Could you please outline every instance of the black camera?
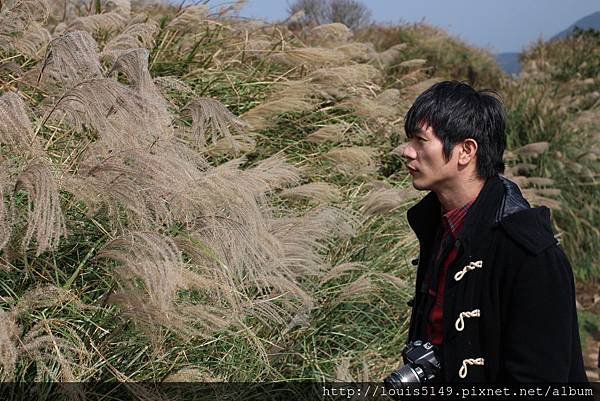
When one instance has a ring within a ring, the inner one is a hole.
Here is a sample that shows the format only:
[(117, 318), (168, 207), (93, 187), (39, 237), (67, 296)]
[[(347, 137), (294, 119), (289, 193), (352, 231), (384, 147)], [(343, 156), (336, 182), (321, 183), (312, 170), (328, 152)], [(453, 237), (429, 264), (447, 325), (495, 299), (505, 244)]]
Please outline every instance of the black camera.
[(403, 367), (397, 370), (384, 380), (385, 384), (390, 387), (397, 388), (410, 384), (428, 383), (440, 376), (441, 368), (441, 364), (436, 354), (438, 352), (436, 347), (430, 343), (417, 340), (408, 344), (402, 352), (402, 356), (405, 363)]

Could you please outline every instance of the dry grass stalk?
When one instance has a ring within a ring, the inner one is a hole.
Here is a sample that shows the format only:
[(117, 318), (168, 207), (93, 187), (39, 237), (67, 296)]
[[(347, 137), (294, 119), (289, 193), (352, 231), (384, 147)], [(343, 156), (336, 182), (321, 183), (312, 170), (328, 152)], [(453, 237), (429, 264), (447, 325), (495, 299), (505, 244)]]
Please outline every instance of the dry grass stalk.
[(188, 84), (176, 77), (172, 76), (162, 76), (153, 78), (154, 83), (164, 96), (168, 95), (169, 92), (173, 92), (177, 93), (177, 97), (183, 94), (183, 95), (190, 96), (194, 94), (193, 90)]
[(113, 63), (123, 52), (137, 48), (144, 48), (148, 49), (152, 47), (154, 42), (154, 38), (157, 33), (159, 28), (156, 22), (152, 21), (134, 24), (129, 26), (125, 29), (119, 35), (115, 36), (108, 41), (104, 47), (101, 56), (109, 63)]
[(262, 161), (250, 169), (246, 170), (245, 174), (249, 175), (249, 178), (253, 179), (257, 183), (252, 187), (263, 193), (291, 185), (297, 184), (300, 180), (300, 169), (288, 163), (282, 154), (277, 154)]
[(375, 60), (381, 65), (385, 67), (393, 64), (398, 58), (403, 49), (407, 47), (407, 43), (402, 43), (395, 45), (384, 51), (376, 55)]
[(531, 171), (536, 169), (538, 165), (527, 163), (519, 163), (506, 169), (506, 176), (511, 176), (531, 173)]
[(47, 250), (57, 247), (61, 236), (66, 235), (65, 219), (60, 206), (60, 197), (54, 177), (48, 164), (39, 159), (34, 161), (17, 177), (16, 190), (25, 190), (28, 194), (28, 225), (22, 241), (24, 249), (29, 246), (35, 232), (36, 248), (36, 256)]
[(513, 151), (520, 156), (527, 157), (531, 157), (535, 158), (549, 149), (549, 142), (538, 142), (536, 143), (530, 143)]
[(249, 124), (251, 128), (256, 131), (263, 130), (275, 124), (274, 117), (280, 114), (295, 112), (303, 112), (311, 110), (314, 108), (314, 103), (311, 99), (295, 98), (290, 98), (286, 99), (279, 99), (268, 101), (253, 108), (240, 117)]
[[(77, 334), (77, 330), (64, 320), (43, 317), (41, 318), (31, 313), (44, 308), (50, 308), (74, 301), (75, 297), (64, 290), (51, 286), (35, 287), (22, 295), (16, 304), (7, 311), (0, 311), (0, 364), (2, 368), (1, 378), (6, 381), (14, 381), (17, 363), (22, 360), (32, 361), (36, 363), (37, 370), (36, 381), (54, 380), (71, 382), (76, 381), (81, 381), (82, 377), (75, 375), (75, 368), (88, 359), (89, 355), (83, 342)], [(23, 316), (31, 320), (31, 316), (35, 316), (34, 324), (26, 330), (17, 323)], [(77, 308), (83, 306), (76, 303)], [(55, 365), (59, 367), (58, 373)]]
[(8, 381), (14, 378), (17, 360), (19, 355), (18, 345), (18, 340), (21, 334), (21, 330), (11, 313), (0, 310), (0, 363), (2, 366), (2, 379)]
[(312, 301), (308, 300), (303, 303), (283, 330), (283, 335), (298, 327), (305, 328), (310, 326), (311, 316), (311, 310), (315, 307)]
[(48, 15), (49, 11), (48, 5), (46, 1), (34, 0), (9, 0), (2, 3), (0, 10), (0, 48), (4, 49), (8, 49), (13, 47), (16, 41), (20, 40), (24, 32), (27, 32), (35, 22), (41, 22), (45, 21)]
[(388, 273), (378, 273), (377, 275), (385, 280), (390, 283), (399, 290), (403, 290), (407, 288), (408, 286), (406, 282), (406, 281), (401, 278)]
[(51, 34), (43, 27), (37, 23), (32, 23), (23, 33), (21, 37), (16, 38), (13, 43), (14, 48), (19, 52), (32, 59), (36, 59), (40, 56), (43, 49), (51, 40)]
[(402, 88), (401, 92), (402, 98), (407, 100), (411, 102), (421, 93), (436, 83), (440, 82), (442, 79), (436, 77), (430, 78), (407, 87)]
[[(63, 188), (72, 193), (93, 211), (101, 205), (107, 206), (110, 215), (115, 217), (120, 205), (130, 217), (134, 226), (147, 228), (159, 224), (170, 224), (173, 220), (188, 221), (208, 208), (213, 202), (228, 205), (235, 203), (226, 201), (226, 195), (221, 199), (221, 192), (235, 189), (228, 186), (218, 187), (222, 179), (205, 172), (209, 167), (205, 160), (201, 159), (194, 151), (166, 143), (157, 143), (149, 152), (141, 149), (115, 152), (109, 156), (92, 155), (83, 161), (77, 174), (63, 178)], [(206, 181), (212, 179), (216, 180), (214, 184)], [(211, 188), (202, 188), (203, 183)]]
[(364, 200), (361, 208), (363, 213), (368, 216), (383, 215), (391, 213), (397, 210), (408, 201), (412, 199), (417, 195), (414, 191), (394, 188), (379, 188), (368, 193)]
[(345, 123), (337, 124), (325, 126), (310, 134), (305, 138), (309, 142), (318, 143), (331, 141), (329, 142), (340, 143), (344, 138), (345, 133), (349, 130), (350, 126), (351, 125)]
[(354, 96), (338, 104), (337, 107), (353, 110), (357, 115), (367, 119), (380, 122), (391, 121), (395, 119), (397, 113), (397, 109), (380, 103), (375, 100), (360, 96)]
[(320, 286), (330, 281), (338, 278), (352, 271), (361, 270), (365, 270), (366, 266), (362, 263), (358, 262), (349, 262), (343, 263), (337, 265), (330, 269), (322, 276), (320, 282)]
[(149, 91), (150, 95), (146, 95), (142, 88), (130, 88), (110, 78), (102, 78), (82, 82), (65, 93), (53, 107), (51, 116), (55, 119), (61, 117), (66, 119), (76, 130), (81, 131), (86, 127), (90, 127), (96, 130), (101, 137), (96, 146), (103, 146), (109, 149), (149, 148), (161, 140), (168, 140), (173, 134), (170, 119), (164, 100), (154, 93), (154, 87)]
[[(153, 140), (162, 139), (170, 139), (174, 135), (172, 128), (171, 121), (171, 117), (168, 111), (168, 104), (162, 96), (153, 81), (148, 68), (148, 62), (149, 52), (147, 49), (137, 48), (122, 53), (115, 62), (110, 73), (119, 72), (125, 75), (129, 82), (129, 86), (133, 88), (142, 99), (144, 103), (142, 109), (138, 111), (143, 115), (144, 122), (146, 126), (137, 128), (145, 129), (149, 131), (138, 131), (141, 135), (148, 135), (148, 132), (154, 132)], [(115, 108), (119, 106), (118, 102), (123, 100), (117, 99), (117, 103), (111, 107)]]
[(180, 369), (176, 372), (169, 375), (162, 382), (171, 383), (192, 383), (197, 382), (208, 383), (213, 382), (218, 383), (222, 383), (227, 381), (220, 377), (216, 377), (209, 372), (200, 368), (188, 367)]
[[(156, 323), (185, 335), (204, 335), (215, 329), (221, 329), (229, 326), (231, 317), (217, 307), (206, 305), (198, 305), (187, 303), (176, 304), (179, 289), (202, 288), (211, 288), (212, 284), (207, 280), (187, 270), (182, 260), (180, 251), (172, 240), (159, 234), (147, 232), (133, 232), (110, 242), (97, 256), (112, 259), (121, 265), (115, 269), (122, 290), (111, 299), (123, 306), (126, 312), (132, 316), (151, 332), (157, 330)], [(143, 288), (135, 283), (135, 279), (142, 281)]]
[(527, 182), (529, 185), (542, 186), (547, 186), (552, 185), (554, 184), (554, 180), (549, 178), (543, 177), (527, 177)]
[(427, 63), (427, 60), (423, 59), (410, 59), (412, 60), (407, 60), (400, 63), (398, 67), (411, 68), (420, 67)]
[(389, 107), (396, 107), (401, 100), (401, 94), (400, 90), (391, 88), (393, 89), (388, 89), (383, 91), (375, 97), (375, 102), (378, 104)]
[(341, 237), (353, 236), (355, 232), (356, 218), (347, 211), (331, 207), (320, 207), (300, 217), (287, 217), (271, 221), (269, 232), (280, 242), (284, 255), (284, 264), (296, 275), (319, 275), (325, 268), (324, 255), (331, 242), (336, 236)]
[(347, 43), (350, 41), (353, 35), (352, 31), (345, 25), (340, 23), (331, 23), (316, 26), (310, 29), (307, 35), (307, 40), (310, 45), (315, 46), (322, 46), (328, 48), (330, 48)]
[(67, 31), (85, 31), (92, 34), (110, 34), (121, 31), (127, 23), (127, 19), (121, 12), (109, 12), (102, 14), (97, 14), (79, 17), (70, 22), (67, 27)]
[(206, 147), (206, 136), (210, 135), (212, 139), (212, 143), (216, 145), (217, 141), (219, 135), (223, 135), (228, 144), (233, 150), (235, 155), (239, 152), (231, 134), (230, 128), (236, 133), (242, 135), (243, 131), (247, 124), (232, 113), (221, 103), (215, 99), (202, 97), (193, 100), (185, 108), (191, 112), (193, 122), (192, 129), (193, 137), (201, 147)]
[(283, 51), (276, 51), (269, 53), (268, 57), (271, 61), (292, 67), (304, 66), (316, 68), (317, 67), (323, 67), (329, 65), (339, 65), (346, 61), (346, 56), (342, 53), (332, 49), (317, 47), (308, 47), (306, 48), (293, 48)]
[(71, 88), (83, 81), (102, 77), (101, 68), (97, 53), (97, 45), (95, 41), (89, 33), (82, 31), (76, 31), (67, 33), (54, 40), (50, 43), (50, 52), (42, 67), (41, 75), (47, 83), (47, 87), (57, 84), (65, 88)]
[(339, 304), (349, 299), (356, 298), (364, 295), (368, 295), (373, 293), (374, 289), (369, 275), (363, 275), (348, 285), (336, 296), (335, 300), (335, 304)]
[(347, 357), (343, 357), (340, 362), (336, 368), (335, 373), (335, 381), (347, 383), (351, 383), (355, 382), (355, 381), (350, 373), (350, 359)]
[(326, 85), (328, 88), (340, 86), (344, 87), (355, 86), (368, 82), (378, 81), (381, 77), (381, 72), (373, 66), (365, 64), (358, 64), (346, 66), (315, 70), (309, 76), (310, 81), (316, 84)]
[(129, 16), (131, 12), (131, 1), (129, 0), (108, 0), (105, 5), (106, 9), (110, 11), (112, 11), (123, 14), (125, 16)]
[(375, 149), (370, 147), (349, 147), (345, 148), (335, 148), (326, 153), (323, 157), (333, 162), (334, 168), (345, 174), (353, 176), (367, 175), (375, 172), (377, 167), (373, 158), (375, 154)]
[(349, 43), (343, 44), (335, 48), (335, 50), (342, 53), (350, 60), (363, 63), (371, 60), (376, 57), (377, 53), (372, 43), (351, 42)]
[(207, 148), (207, 154), (214, 156), (225, 156), (225, 155), (237, 157), (252, 152), (256, 147), (256, 141), (247, 135), (235, 135), (229, 138), (220, 138), (213, 144)]
[(179, 31), (183, 33), (190, 32), (194, 32), (203, 26), (203, 22), (205, 21), (209, 11), (208, 5), (203, 4), (201, 5), (194, 5), (184, 8), (166, 27), (167, 29)]
[[(10, 177), (8, 177), (8, 172), (4, 169), (5, 165), (0, 165), (1, 170), (0, 175), (0, 250), (4, 249), (4, 248), (10, 239), (12, 234), (13, 224), (13, 209), (12, 204), (11, 191), (6, 191), (11, 183)], [(8, 205), (5, 201), (5, 197), (9, 198)]]
[(266, 39), (258, 39), (248, 38), (243, 42), (239, 46), (240, 51), (243, 51), (246, 56), (259, 57), (269, 53), (274, 49), (274, 44), (270, 40)]
[(27, 115), (24, 102), (19, 95), (13, 92), (8, 92), (0, 97), (0, 143), (9, 146), (13, 155), (42, 155), (42, 150), (36, 140), (31, 122)]
[(538, 189), (530, 188), (532, 189), (522, 189), (523, 194), (528, 201), (533, 205), (540, 206), (545, 206), (551, 209), (557, 210), (561, 210), (562, 206), (561, 202), (555, 199), (549, 198), (538, 192)]
[(313, 200), (324, 203), (331, 202), (336, 202), (340, 200), (341, 196), (340, 190), (334, 185), (324, 182), (313, 182), (307, 184), (287, 189), (281, 192), (280, 196), (285, 199), (300, 200)]

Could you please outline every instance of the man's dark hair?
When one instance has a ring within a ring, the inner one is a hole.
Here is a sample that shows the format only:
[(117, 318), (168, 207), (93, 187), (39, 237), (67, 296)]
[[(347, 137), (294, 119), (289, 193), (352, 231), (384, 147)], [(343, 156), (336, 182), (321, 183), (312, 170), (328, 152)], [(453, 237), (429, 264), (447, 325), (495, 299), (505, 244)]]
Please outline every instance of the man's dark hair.
[(420, 130), (425, 123), (431, 126), (434, 132), (443, 144), (443, 152), (446, 162), (451, 158), (453, 146), (469, 137), (478, 143), (476, 169), (479, 176), (483, 178), (487, 178), (503, 173), (505, 165), (502, 159), (506, 145), (505, 122), (505, 114), (503, 104), (496, 93), (488, 90), (477, 91), (468, 84), (456, 81), (446, 81), (437, 83), (418, 96), (416, 100), (407, 113), (404, 126), (406, 135), (410, 138)]

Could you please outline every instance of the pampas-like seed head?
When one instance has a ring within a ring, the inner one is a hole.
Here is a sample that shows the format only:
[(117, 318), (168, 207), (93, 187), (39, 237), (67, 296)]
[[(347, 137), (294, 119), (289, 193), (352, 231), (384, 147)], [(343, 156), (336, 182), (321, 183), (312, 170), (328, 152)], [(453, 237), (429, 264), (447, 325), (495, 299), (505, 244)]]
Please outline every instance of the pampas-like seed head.
[(396, 108), (380, 104), (375, 100), (359, 96), (354, 96), (336, 105), (341, 108), (354, 110), (356, 114), (363, 118), (375, 121), (384, 122), (387, 120), (394, 120), (398, 111)]
[(374, 288), (369, 275), (365, 274), (349, 284), (339, 293), (335, 299), (335, 303), (339, 304), (350, 299), (365, 295), (369, 295), (373, 292)]
[(0, 97), (0, 143), (9, 146), (15, 155), (23, 155), (27, 154), (42, 155), (42, 150), (34, 136), (33, 127), (29, 118), (26, 113), (25, 105), (18, 93), (8, 92)]
[(312, 200), (323, 203), (340, 201), (341, 196), (341, 192), (336, 186), (325, 182), (314, 182), (295, 187), (286, 189), (280, 193), (280, 197), (288, 199), (299, 199)]
[(49, 10), (46, 0), (5, 0), (0, 6), (0, 49), (8, 49), (14, 47), (17, 42), (23, 39), (23, 32), (27, 37), (27, 32), (35, 28), (36, 22), (44, 22), (48, 16)]
[(14, 47), (17, 51), (22, 53), (26, 56), (33, 59), (37, 59), (40, 55), (44, 47), (51, 41), (51, 34), (43, 27), (37, 23), (32, 23), (23, 34), (22, 36), (15, 39), (13, 43)]
[(274, 117), (287, 112), (300, 112), (312, 110), (314, 107), (314, 101), (310, 99), (296, 98), (289, 98), (285, 99), (278, 99), (266, 102), (255, 107), (240, 117), (249, 124), (252, 130), (259, 131), (267, 128), (275, 124)]
[(153, 45), (154, 37), (157, 33), (159, 28), (156, 22), (152, 21), (139, 23), (128, 26), (123, 32), (109, 40), (104, 47), (101, 56), (109, 63), (114, 63), (120, 55), (129, 50), (139, 48), (144, 48), (148, 49)]
[(28, 193), (28, 226), (22, 241), (24, 249), (29, 245), (35, 233), (36, 246), (36, 256), (49, 249), (54, 248), (58, 245), (61, 236), (66, 235), (65, 221), (60, 204), (60, 197), (54, 177), (48, 163), (38, 159), (33, 161), (19, 176), (17, 180), (16, 189), (18, 190), (22, 189)]
[[(215, 329), (223, 328), (229, 324), (231, 317), (213, 307), (186, 303), (176, 305), (179, 289), (207, 287), (210, 283), (191, 273), (185, 267), (179, 250), (173, 240), (159, 234), (148, 232), (132, 232), (110, 242), (97, 256), (112, 259), (120, 264), (115, 270), (122, 290), (112, 298), (144, 327), (151, 332), (155, 332), (157, 323), (185, 335), (203, 335)], [(135, 283), (136, 278), (143, 283), (143, 287)]]
[(308, 135), (306, 138), (307, 141), (315, 143), (328, 142), (339, 143), (344, 139), (344, 135), (349, 129), (351, 125), (344, 123), (340, 123), (342, 124), (337, 124), (325, 126), (320, 128), (316, 131)]
[(401, 43), (396, 45), (395, 45), (386, 50), (382, 52), (377, 54), (375, 57), (376, 62), (385, 67), (392, 65), (398, 58), (401, 52), (407, 47), (407, 43)]
[(120, 12), (109, 12), (102, 14), (95, 14), (87, 16), (78, 17), (69, 24), (67, 28), (68, 31), (85, 31), (92, 34), (109, 33), (117, 32), (124, 28), (127, 22), (127, 18)]
[(377, 53), (372, 43), (351, 42), (335, 47), (335, 51), (336, 50), (342, 53), (349, 59), (353, 61), (360, 62), (364, 63), (369, 61), (375, 57)]
[(383, 215), (394, 212), (404, 204), (418, 195), (415, 191), (392, 188), (380, 188), (370, 192), (364, 199), (362, 207), (362, 211), (366, 216)]
[(10, 381), (14, 379), (16, 365), (19, 353), (17, 344), (21, 333), (21, 329), (17, 324), (14, 317), (11, 313), (0, 310), (0, 363), (2, 367), (2, 373), (1, 377), (3, 381)]
[(305, 66), (314, 68), (327, 66), (328, 65), (339, 65), (346, 61), (346, 58), (344, 54), (333, 49), (322, 48), (318, 47), (308, 47), (306, 48), (292, 48), (287, 50), (269, 53), (268, 58), (273, 61), (279, 63), (292, 67)]
[(198, 29), (206, 19), (209, 9), (207, 5), (204, 4), (200, 5), (193, 5), (185, 8), (167, 25), (167, 29), (174, 30), (181, 32), (192, 32)]
[(354, 86), (367, 82), (378, 81), (382, 75), (380, 71), (371, 65), (363, 64), (357, 64), (346, 66), (329, 68), (316, 70), (309, 75), (310, 81), (314, 83), (326, 85), (330, 87), (341, 86), (345, 87)]
[(202, 97), (193, 100), (185, 108), (191, 112), (193, 123), (192, 129), (193, 137), (202, 148), (206, 145), (206, 136), (210, 135), (212, 139), (212, 143), (216, 144), (219, 136), (223, 136), (236, 154), (238, 151), (230, 130), (238, 134), (243, 134), (243, 129), (248, 125), (236, 116), (221, 103), (215, 99)]
[(328, 24), (325, 24), (313, 27), (308, 33), (308, 43), (314, 46), (321, 46), (329, 48), (344, 44), (349, 42), (353, 35), (352, 31), (345, 25), (340, 23), (332, 23)]
[(335, 148), (331, 150), (324, 155), (325, 158), (332, 161), (334, 168), (345, 174), (352, 176), (357, 176), (370, 174), (375, 172), (377, 167), (373, 159), (375, 153), (375, 149), (370, 147), (348, 147), (346, 148)]
[(535, 158), (549, 149), (549, 142), (537, 142), (535, 143), (531, 143), (521, 147), (515, 150), (514, 152), (521, 156), (527, 157), (531, 157)]
[(49, 80), (57, 83), (63, 87), (70, 88), (83, 81), (102, 77), (100, 64), (97, 53), (97, 45), (95, 41), (88, 32), (80, 31), (75, 31), (64, 34), (50, 43), (50, 51), (43, 65), (41, 74), (45, 81)]
[(411, 68), (420, 67), (427, 63), (427, 60), (423, 59), (410, 59), (412, 60), (407, 60), (400, 63), (399, 67)]

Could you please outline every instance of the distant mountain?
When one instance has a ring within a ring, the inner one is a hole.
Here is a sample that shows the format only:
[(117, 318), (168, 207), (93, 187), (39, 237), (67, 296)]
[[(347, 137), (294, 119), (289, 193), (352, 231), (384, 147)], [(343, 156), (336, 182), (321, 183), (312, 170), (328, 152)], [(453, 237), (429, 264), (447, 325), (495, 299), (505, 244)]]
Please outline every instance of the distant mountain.
[[(580, 19), (566, 29), (552, 37), (550, 40), (560, 39), (567, 37), (577, 28), (584, 30), (591, 29), (600, 30), (600, 11), (598, 11)], [(500, 53), (495, 55), (498, 64), (505, 73), (509, 75), (518, 75), (521, 70), (521, 66), (519, 60), (520, 53), (509, 52), (511, 53)]]
[(600, 30), (600, 11), (598, 11), (582, 18), (577, 21), (569, 27), (563, 31), (551, 38), (551, 40), (557, 39), (564, 38), (570, 35), (575, 29), (575, 28), (579, 28), (583, 30), (592, 29)]
[(511, 75), (517, 75), (521, 72), (521, 67), (519, 59), (520, 53), (514, 52), (507, 52), (505, 53), (499, 53), (495, 55), (497, 62), (501, 68), (506, 74)]

